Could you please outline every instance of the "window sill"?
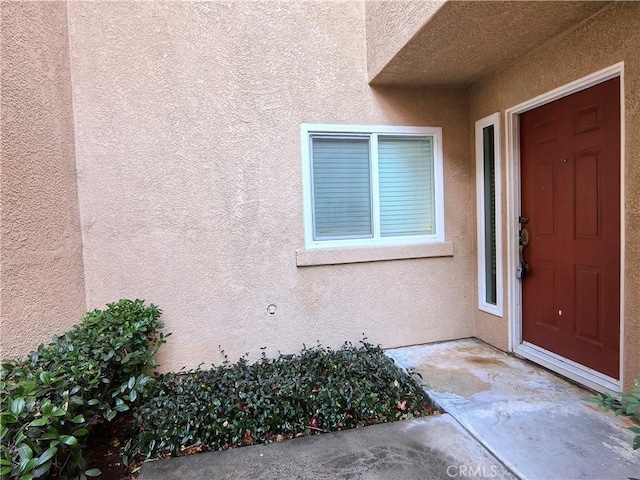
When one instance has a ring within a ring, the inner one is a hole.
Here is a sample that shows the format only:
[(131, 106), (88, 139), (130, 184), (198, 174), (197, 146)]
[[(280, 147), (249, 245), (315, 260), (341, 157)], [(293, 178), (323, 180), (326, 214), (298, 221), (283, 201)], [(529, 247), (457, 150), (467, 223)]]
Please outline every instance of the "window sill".
[(452, 241), (446, 241), (437, 243), (391, 246), (353, 247), (338, 248), (300, 249), (296, 250), (296, 262), (298, 267), (369, 262), (437, 257), (452, 257), (454, 253), (454, 246)]
[(503, 316), (503, 312), (501, 307), (497, 307), (496, 305), (486, 304), (480, 304), (478, 308), (480, 312), (481, 311), (488, 314), (498, 317), (502, 318)]

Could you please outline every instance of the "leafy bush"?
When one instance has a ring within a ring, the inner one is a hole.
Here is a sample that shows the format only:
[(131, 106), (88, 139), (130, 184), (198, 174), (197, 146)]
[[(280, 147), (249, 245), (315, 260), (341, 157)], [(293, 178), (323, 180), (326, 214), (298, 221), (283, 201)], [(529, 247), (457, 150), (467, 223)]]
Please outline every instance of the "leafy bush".
[[(616, 415), (624, 414), (631, 417), (640, 423), (640, 379), (635, 379), (635, 386), (631, 393), (624, 394), (619, 398), (614, 397), (608, 393), (601, 393), (589, 400), (598, 405), (606, 411), (613, 410)], [(637, 434), (633, 440), (633, 450), (640, 448), (640, 426), (628, 427), (633, 432)]]
[(138, 454), (146, 456), (178, 455), (185, 450), (216, 450), (272, 441), (306, 434), (344, 429), (424, 415), (431, 411), (423, 391), (414, 380), (396, 367), (380, 348), (362, 341), (359, 349), (348, 342), (337, 352), (324, 347), (304, 348), (299, 355), (282, 355), (272, 360), (263, 355), (258, 362), (249, 365), (245, 357), (233, 364), (228, 363), (211, 369), (161, 375), (153, 385), (136, 415), (139, 433), (126, 445), (124, 459), (125, 463)]
[(27, 480), (52, 473), (62, 478), (70, 476), (95, 476), (101, 474), (98, 469), (85, 470), (86, 462), (82, 454), (83, 445), (92, 425), (104, 420), (112, 421), (118, 413), (129, 409), (146, 387), (150, 380), (148, 373), (157, 366), (154, 356), (160, 346), (165, 343), (164, 336), (159, 330), (164, 325), (159, 319), (161, 312), (155, 305), (145, 306), (144, 301), (121, 300), (107, 306), (106, 311), (97, 310), (84, 314), (81, 323), (46, 346), (42, 345), (25, 358), (3, 361), (0, 371), (0, 396), (2, 400), (0, 414), (0, 476)]

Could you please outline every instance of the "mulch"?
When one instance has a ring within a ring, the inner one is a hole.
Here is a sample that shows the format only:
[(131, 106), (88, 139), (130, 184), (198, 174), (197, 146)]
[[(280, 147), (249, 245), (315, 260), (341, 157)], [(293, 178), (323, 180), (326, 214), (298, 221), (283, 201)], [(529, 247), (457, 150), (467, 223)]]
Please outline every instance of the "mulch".
[(127, 466), (123, 465), (121, 457), (125, 446), (133, 431), (133, 419), (131, 413), (121, 415), (111, 422), (107, 422), (96, 425), (92, 428), (84, 453), (88, 469), (95, 468), (101, 469), (102, 473), (98, 478), (102, 480), (135, 480), (142, 465), (142, 461), (133, 461)]

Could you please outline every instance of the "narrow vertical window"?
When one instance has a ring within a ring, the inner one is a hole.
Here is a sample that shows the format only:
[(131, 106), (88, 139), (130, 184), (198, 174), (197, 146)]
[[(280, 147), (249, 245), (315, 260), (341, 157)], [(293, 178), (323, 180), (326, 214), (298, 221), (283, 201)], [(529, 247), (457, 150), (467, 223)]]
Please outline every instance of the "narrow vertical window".
[(485, 281), (486, 285), (485, 298), (486, 303), (493, 305), (497, 305), (497, 287), (496, 264), (496, 240), (497, 234), (495, 226), (496, 215), (495, 194), (495, 156), (494, 125), (490, 125), (483, 128), (483, 173), (484, 207), (485, 253)]
[(499, 115), (497, 113), (476, 122), (476, 160), (478, 247), (478, 277), (479, 309), (502, 317), (502, 287), (501, 254), (500, 188), (499, 129)]

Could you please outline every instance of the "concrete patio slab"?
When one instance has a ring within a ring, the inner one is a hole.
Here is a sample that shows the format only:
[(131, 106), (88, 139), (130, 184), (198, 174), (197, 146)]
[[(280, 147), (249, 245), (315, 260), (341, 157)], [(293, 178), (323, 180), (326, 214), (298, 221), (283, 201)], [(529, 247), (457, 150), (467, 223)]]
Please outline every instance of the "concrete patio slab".
[(476, 339), (465, 339), (457, 341), (396, 349), (386, 352), (400, 366), (420, 372), (425, 390), (434, 402), (453, 417), (510, 469), (523, 479), (619, 479), (640, 478), (640, 451), (633, 451), (631, 444), (634, 434), (626, 428), (633, 425), (630, 419), (604, 413), (586, 400), (593, 394), (534, 364), (506, 354)]
[(139, 480), (162, 479), (220, 480), (225, 479), (350, 479), (419, 480), (462, 478), (486, 478), (511, 479), (516, 478), (450, 416), (445, 414), (290, 440), (283, 442), (189, 456), (151, 462), (144, 465)]

